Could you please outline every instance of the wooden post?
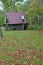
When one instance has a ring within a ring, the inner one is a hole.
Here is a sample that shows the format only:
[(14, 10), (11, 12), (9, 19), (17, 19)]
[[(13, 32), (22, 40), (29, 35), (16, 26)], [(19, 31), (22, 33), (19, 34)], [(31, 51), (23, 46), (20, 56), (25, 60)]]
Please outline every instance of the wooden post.
[(24, 29), (24, 20), (22, 20), (23, 24), (23, 31)]
[(0, 37), (2, 37), (3, 36), (1, 28), (1, 24), (0, 26)]

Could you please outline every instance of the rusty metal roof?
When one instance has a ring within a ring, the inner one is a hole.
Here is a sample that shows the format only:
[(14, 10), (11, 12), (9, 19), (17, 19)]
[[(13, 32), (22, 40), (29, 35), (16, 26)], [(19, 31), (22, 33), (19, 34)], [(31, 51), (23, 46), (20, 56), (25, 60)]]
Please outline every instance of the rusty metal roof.
[(22, 24), (23, 22), (22, 23), (22, 18), (21, 18), (23, 14), (24, 18), (24, 23), (26, 23), (26, 14), (23, 12), (7, 12), (6, 14), (7, 16), (8, 22), (9, 20), (8, 24)]

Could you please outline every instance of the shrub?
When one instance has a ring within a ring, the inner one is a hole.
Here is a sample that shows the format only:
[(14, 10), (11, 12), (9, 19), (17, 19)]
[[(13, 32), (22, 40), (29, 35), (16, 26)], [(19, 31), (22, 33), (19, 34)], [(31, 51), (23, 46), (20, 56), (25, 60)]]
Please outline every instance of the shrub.
[(27, 29), (30, 30), (43, 30), (43, 26), (35, 25), (29, 25)]

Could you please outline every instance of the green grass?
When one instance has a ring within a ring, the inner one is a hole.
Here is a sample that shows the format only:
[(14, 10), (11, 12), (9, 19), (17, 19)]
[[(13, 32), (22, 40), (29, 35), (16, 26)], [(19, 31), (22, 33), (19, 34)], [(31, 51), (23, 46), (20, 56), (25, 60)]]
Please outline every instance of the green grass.
[[(27, 62), (26, 58), (22, 57), (21, 57), (17, 59), (19, 60), (15, 59), (14, 53), (15, 54), (17, 50), (21, 50), (24, 49), (24, 50), (29, 52), (31, 45), (33, 49), (36, 50), (36, 51), (41, 49), (42, 51), (43, 49), (43, 32), (41, 31), (37, 31), (39, 30), (35, 31), (25, 30), (26, 31), (21, 30), (23, 31), (15, 31), (17, 30), (13, 31), (5, 31), (4, 27), (2, 30), (3, 33), (3, 37), (0, 38), (0, 61), (4, 60), (6, 62), (5, 65), (12, 65), (12, 63), (16, 63), (17, 60), (19, 62), (20, 60), (21, 65), (24, 65), (24, 62)], [(40, 65), (41, 62), (41, 65), (43, 65), (43, 62), (35, 59), (35, 60), (30, 61), (33, 62), (39, 65)], [(22, 56), (22, 53), (21, 54)]]

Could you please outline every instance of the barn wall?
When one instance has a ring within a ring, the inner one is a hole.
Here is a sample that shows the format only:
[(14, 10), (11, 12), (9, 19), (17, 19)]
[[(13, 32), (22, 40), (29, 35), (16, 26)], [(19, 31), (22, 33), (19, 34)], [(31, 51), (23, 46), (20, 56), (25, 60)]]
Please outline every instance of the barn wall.
[[(23, 24), (17, 24), (19, 25), (16, 24), (14, 25), (7, 25), (5, 26), (6, 30), (22, 30), (23, 28)], [(27, 26), (25, 25), (24, 23), (25, 27)]]
[(5, 29), (8, 30), (20, 30), (24, 27), (21, 25), (5, 25)]

